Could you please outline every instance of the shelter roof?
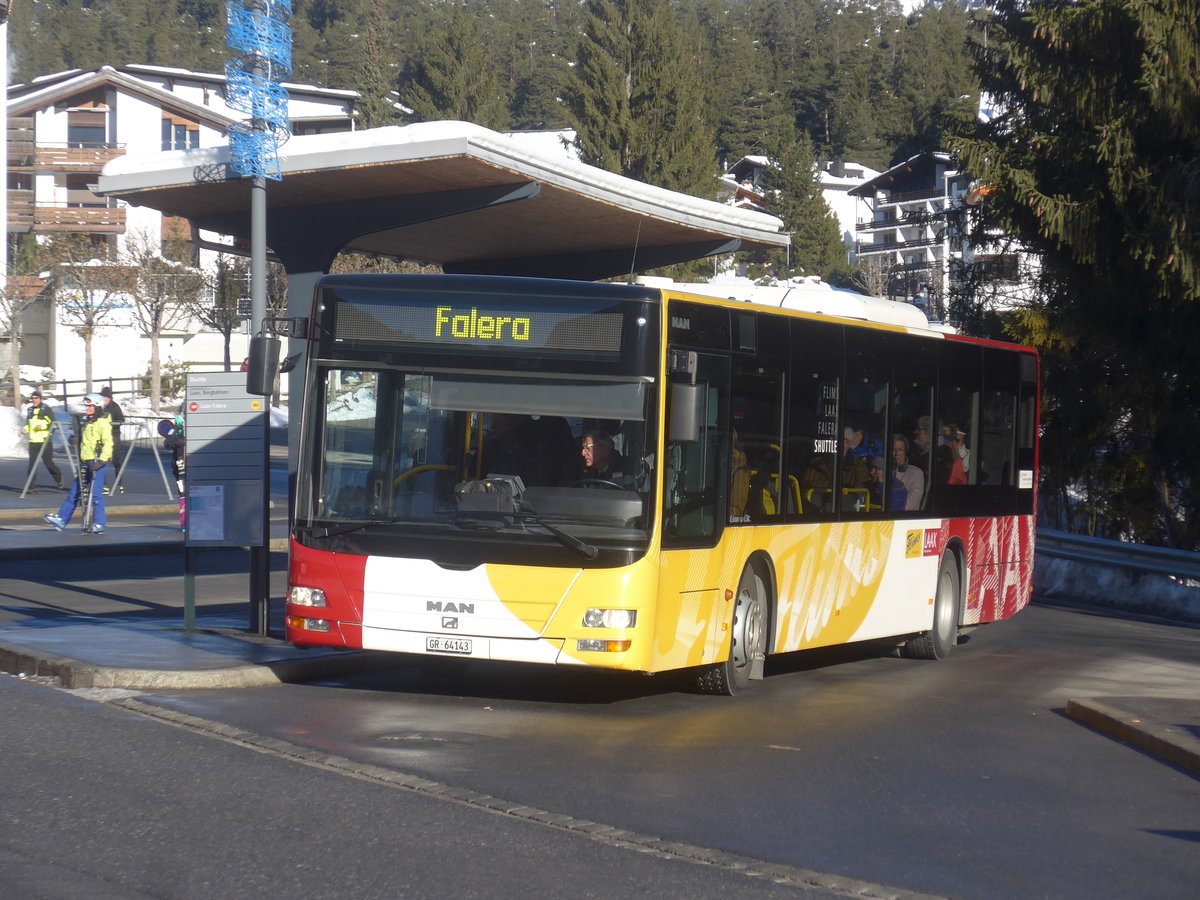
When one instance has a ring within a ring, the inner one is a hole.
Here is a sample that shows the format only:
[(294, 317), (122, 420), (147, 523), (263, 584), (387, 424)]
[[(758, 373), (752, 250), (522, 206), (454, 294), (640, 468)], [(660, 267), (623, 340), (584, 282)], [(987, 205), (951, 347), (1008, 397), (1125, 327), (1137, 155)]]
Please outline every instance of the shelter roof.
[[(279, 151), (281, 180), (267, 182), (268, 213), (281, 227), (268, 226), (268, 243), (276, 253), (287, 255), (279, 240), (299, 241), (295, 223), (304, 221), (308, 229), (344, 230), (347, 238), (337, 249), (389, 255), (440, 264), (448, 271), (598, 279), (734, 250), (783, 247), (789, 240), (779, 219), (652, 186), (539, 150), (533, 145), (466, 122), (433, 122), (349, 132), (292, 137)], [(99, 192), (191, 220), (208, 231), (248, 236), (250, 181), (230, 173), (228, 146), (117, 158), (106, 165), (99, 181)]]

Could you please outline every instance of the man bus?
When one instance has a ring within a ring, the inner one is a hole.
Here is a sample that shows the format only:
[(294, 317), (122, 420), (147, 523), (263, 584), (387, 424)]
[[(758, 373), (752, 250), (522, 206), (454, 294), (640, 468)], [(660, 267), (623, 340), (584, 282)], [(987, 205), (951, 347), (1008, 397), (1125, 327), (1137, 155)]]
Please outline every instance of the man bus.
[[(339, 276), (322, 278), (314, 297), (290, 554), (287, 636), (292, 643), (395, 651), (414, 655), (582, 666), (653, 673), (689, 667), (703, 691), (733, 694), (762, 676), (766, 655), (893, 636), (910, 657), (941, 659), (951, 652), (961, 628), (1008, 618), (1029, 602), (1033, 564), (1039, 358), (1029, 349), (932, 330), (912, 307), (885, 322), (821, 314), (783, 289), (751, 302), (701, 295), (670, 284), (606, 284), (485, 276)], [(897, 470), (893, 447), (930, 423), (963, 434), (965, 483), (949, 483), (955, 446), (930, 447), (919, 480)], [(582, 437), (609, 436), (623, 463), (613, 477), (585, 477), (579, 470)], [(885, 467), (870, 486), (853, 478), (872, 464)], [(856, 302), (890, 310), (902, 306), (860, 297)], [(903, 486), (920, 482), (922, 496), (911, 500)]]

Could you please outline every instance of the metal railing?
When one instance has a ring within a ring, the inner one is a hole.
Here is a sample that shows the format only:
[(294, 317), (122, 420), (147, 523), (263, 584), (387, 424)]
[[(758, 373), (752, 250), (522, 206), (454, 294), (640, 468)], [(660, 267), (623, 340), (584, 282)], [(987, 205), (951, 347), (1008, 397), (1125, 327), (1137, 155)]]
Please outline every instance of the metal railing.
[(1037, 535), (1037, 553), (1080, 562), (1114, 566), (1141, 572), (1172, 576), (1183, 579), (1200, 581), (1200, 553), (1098, 538), (1039, 528)]

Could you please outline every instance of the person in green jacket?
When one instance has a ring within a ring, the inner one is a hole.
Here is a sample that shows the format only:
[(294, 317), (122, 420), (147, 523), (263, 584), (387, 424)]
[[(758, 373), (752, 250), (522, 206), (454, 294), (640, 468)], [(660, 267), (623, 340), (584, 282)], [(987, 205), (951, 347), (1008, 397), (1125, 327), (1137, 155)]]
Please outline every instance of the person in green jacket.
[(98, 395), (88, 395), (84, 400), (84, 421), (79, 443), (80, 471), (57, 515), (47, 514), (42, 518), (58, 531), (63, 531), (69, 522), (85, 489), (90, 490), (94, 513), (92, 526), (84, 528), (86, 533), (103, 534), (106, 528), (106, 513), (103, 489), (105, 477), (105, 467), (113, 456), (113, 441), (111, 425), (107, 417), (101, 413), (102, 401)]
[[(49, 407), (44, 404), (40, 391), (33, 391), (30, 396), (31, 404), (27, 413), (26, 422), (22, 430), (29, 438), (27, 476), (34, 471), (40, 453), (46, 469), (54, 480), (59, 491), (65, 489), (63, 478), (53, 459), (53, 443), (50, 439), (52, 435), (53, 418)], [(38, 493), (36, 482), (29, 488), (29, 493)]]

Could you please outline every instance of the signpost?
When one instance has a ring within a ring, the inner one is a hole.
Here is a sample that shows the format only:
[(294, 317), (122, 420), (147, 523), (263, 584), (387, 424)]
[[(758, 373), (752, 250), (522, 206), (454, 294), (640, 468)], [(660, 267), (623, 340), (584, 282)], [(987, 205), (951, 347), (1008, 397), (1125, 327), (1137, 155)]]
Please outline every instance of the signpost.
[(269, 585), (269, 441), (267, 401), (264, 397), (248, 394), (244, 372), (188, 374), (184, 409), (186, 448), (185, 628), (195, 626), (194, 550), (202, 548), (248, 547), (250, 552), (250, 631), (267, 634)]

